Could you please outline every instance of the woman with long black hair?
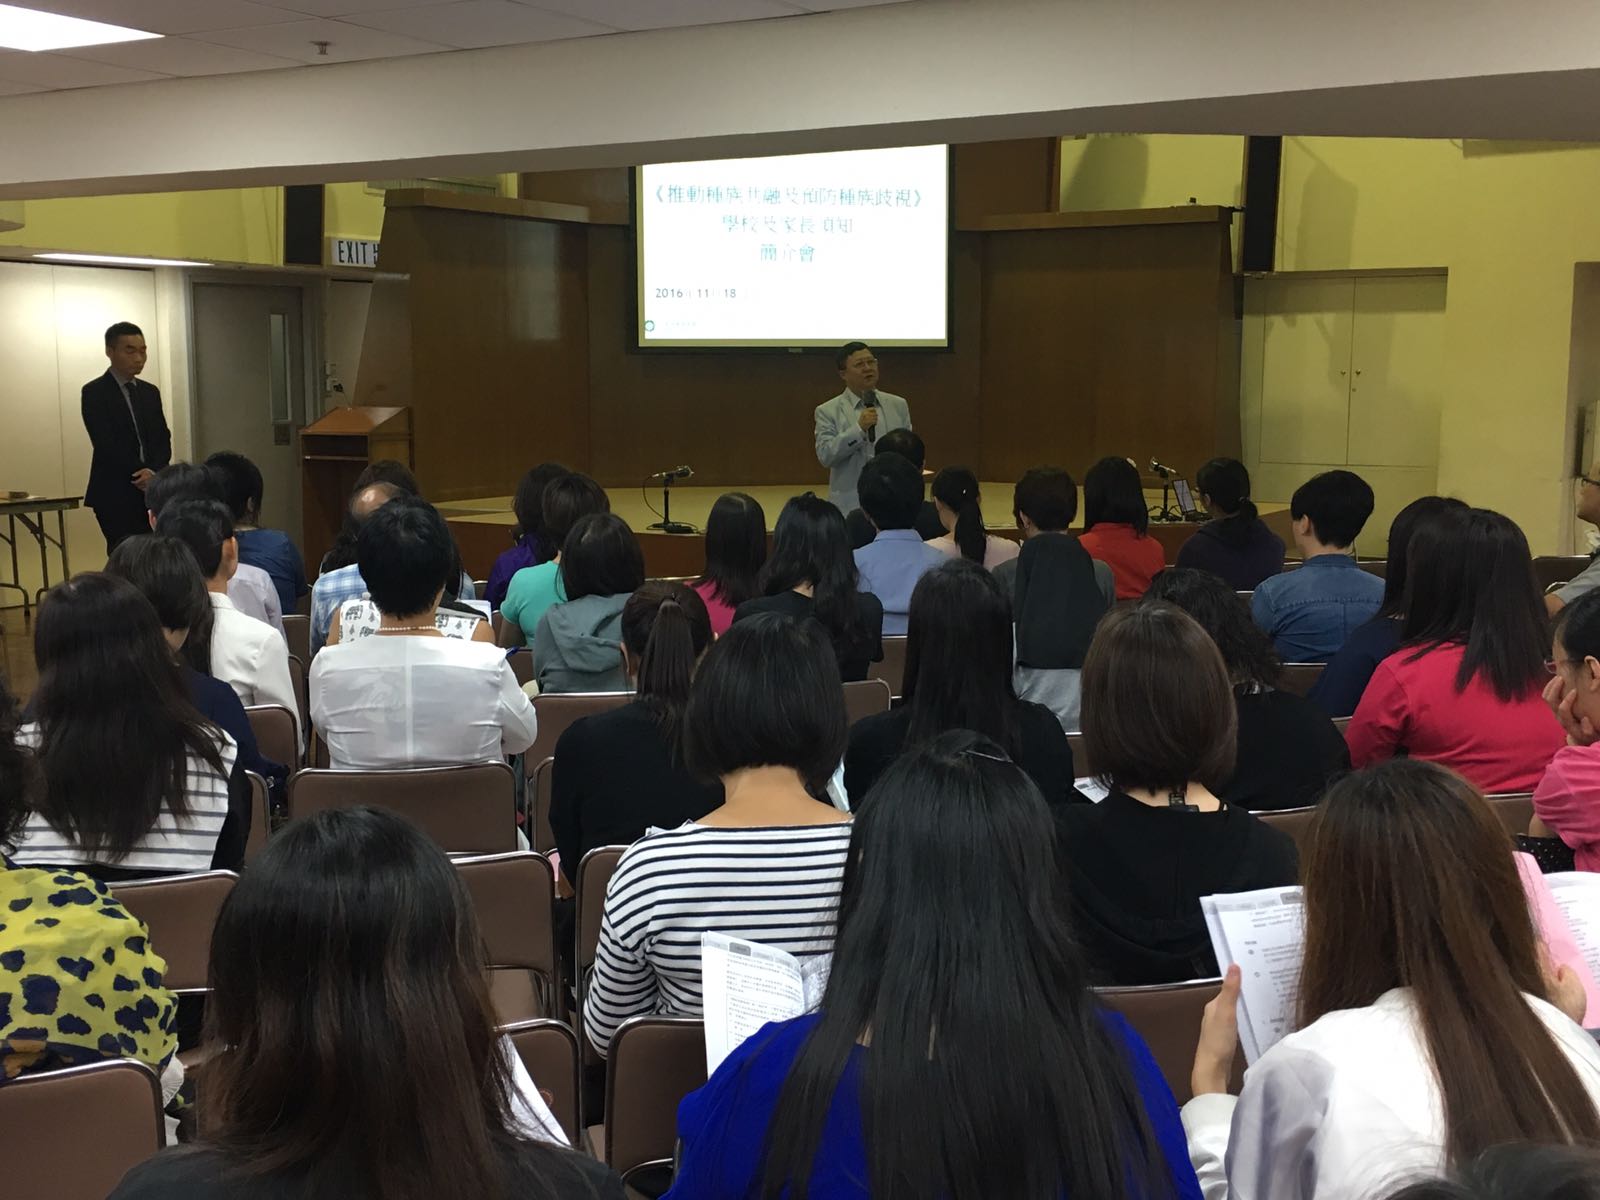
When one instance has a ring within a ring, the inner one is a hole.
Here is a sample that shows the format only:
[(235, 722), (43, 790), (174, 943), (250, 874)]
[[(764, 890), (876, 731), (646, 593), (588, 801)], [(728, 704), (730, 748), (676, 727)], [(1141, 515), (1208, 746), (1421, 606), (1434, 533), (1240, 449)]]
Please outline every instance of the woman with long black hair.
[(1114, 572), (1117, 600), (1136, 599), (1143, 595), (1151, 580), (1165, 565), (1165, 553), (1160, 543), (1148, 533), (1149, 509), (1138, 470), (1128, 459), (1113, 456), (1100, 459), (1086, 474), (1083, 485), (1084, 529), (1078, 540), (1093, 558), (1107, 563)]
[(741, 605), (734, 615), (735, 622), (762, 612), (814, 619), (825, 628), (834, 647), (843, 681), (865, 680), (870, 663), (882, 660), (883, 605), (875, 595), (858, 590), (859, 574), (851, 552), (843, 516), (834, 505), (810, 492), (792, 498), (783, 508), (774, 530), (773, 550), (761, 573), (762, 596)]
[(994, 741), (958, 730), (908, 754), (886, 774), (853, 828), (831, 969), (820, 1013), (769, 1026), (745, 1042), (678, 1111), (683, 1160), (670, 1197), (688, 1200), (927, 1200), (1088, 1200), (1103, 1197), (1199, 1197), (1173, 1099), (1146, 1047), (1123, 1019), (1098, 1007), (1064, 911), (1049, 808), (1030, 781)]
[(756, 499), (744, 492), (730, 492), (718, 497), (707, 519), (705, 534), (706, 565), (703, 573), (691, 586), (705, 603), (714, 635), (720, 636), (728, 630), (738, 606), (760, 595), (760, 574), (767, 557), (767, 534), (764, 510)]
[(934, 505), (945, 531), (945, 535), (927, 540), (929, 544), (954, 557), (961, 557), (992, 570), (1000, 564), (1017, 558), (1020, 548), (1016, 540), (986, 534), (981, 507), (981, 496), (976, 476), (965, 467), (946, 467), (935, 476), (931, 488)]

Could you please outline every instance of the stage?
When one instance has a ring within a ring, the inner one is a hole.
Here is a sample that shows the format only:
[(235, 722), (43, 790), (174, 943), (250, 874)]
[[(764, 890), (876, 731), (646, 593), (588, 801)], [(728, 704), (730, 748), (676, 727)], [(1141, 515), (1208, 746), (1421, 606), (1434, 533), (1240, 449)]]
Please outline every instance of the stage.
[[(704, 543), (702, 534), (669, 534), (647, 529), (650, 524), (660, 520), (661, 494), (659, 487), (652, 489), (608, 487), (612, 509), (636, 531), (643, 549), (647, 575), (654, 578), (698, 576), (704, 566)], [(510, 546), (510, 531), (515, 523), (509, 495), (439, 503), (438, 507), (446, 517), (459, 546), (465, 568), (474, 579), (487, 578), (496, 557)], [(675, 487), (672, 491), (671, 518), (702, 528), (717, 497), (729, 491), (746, 491), (764, 508), (769, 531), (788, 498), (809, 490), (826, 495), (825, 483), (736, 487)], [(988, 531), (999, 536), (1019, 536), (1010, 512), (1013, 483), (980, 483)], [(1169, 564), (1179, 548), (1198, 528), (1191, 522), (1160, 523), (1152, 521), (1150, 531), (1163, 544)], [(1292, 545), (1287, 503), (1259, 502), (1262, 518), (1288, 545)], [(1146, 491), (1152, 508), (1160, 504), (1161, 492)], [(1081, 509), (1074, 527), (1081, 527)]]

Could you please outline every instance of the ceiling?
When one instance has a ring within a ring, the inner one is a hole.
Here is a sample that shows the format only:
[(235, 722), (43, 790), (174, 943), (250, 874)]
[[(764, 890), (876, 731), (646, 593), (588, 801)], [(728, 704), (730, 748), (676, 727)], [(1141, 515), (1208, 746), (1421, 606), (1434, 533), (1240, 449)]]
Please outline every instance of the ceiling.
[(41, 52), (0, 50), (0, 96), (187, 77), (270, 70), (306, 65), (416, 56), (456, 50), (527, 44), (681, 26), (720, 24), (905, 2), (900, 0), (17, 0), (15, 0), (23, 7), (136, 28), (165, 35), (159, 39)]

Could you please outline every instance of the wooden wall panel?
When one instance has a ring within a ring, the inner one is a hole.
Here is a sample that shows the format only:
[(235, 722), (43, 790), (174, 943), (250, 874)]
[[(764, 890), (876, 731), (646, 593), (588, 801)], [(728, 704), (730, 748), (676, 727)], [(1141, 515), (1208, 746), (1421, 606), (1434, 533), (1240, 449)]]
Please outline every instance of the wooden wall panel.
[(953, 207), (957, 228), (969, 228), (985, 218), (1008, 214), (1053, 212), (1059, 208), (1059, 138), (1049, 137), (956, 145), (952, 147)]
[[(630, 315), (633, 294), (632, 243), (627, 229), (595, 226), (589, 229), (590, 380), (592, 415), (592, 472), (606, 486), (625, 486), (681, 462), (694, 466), (698, 484), (717, 485), (811, 482), (824, 485), (827, 476), (815, 458), (812, 430), (813, 408), (841, 391), (831, 352), (637, 352)], [(975, 235), (957, 235), (951, 265), (954, 308), (952, 351), (881, 351), (883, 390), (906, 396), (911, 405), (914, 425), (928, 443), (929, 464), (975, 460), (982, 433), (977, 404), (980, 359), (979, 248)]]
[(519, 195), (522, 199), (579, 205), (588, 209), (591, 222), (627, 225), (631, 219), (630, 168), (612, 168), (537, 172), (521, 174), (518, 178)]

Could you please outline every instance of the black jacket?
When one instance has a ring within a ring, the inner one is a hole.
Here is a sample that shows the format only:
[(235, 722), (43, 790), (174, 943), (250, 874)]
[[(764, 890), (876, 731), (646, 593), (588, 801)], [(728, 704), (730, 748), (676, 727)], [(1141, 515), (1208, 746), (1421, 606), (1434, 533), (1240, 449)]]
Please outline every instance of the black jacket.
[[(84, 503), (91, 508), (133, 503), (143, 506), (141, 493), (131, 484), (131, 476), (142, 467), (158, 472), (171, 462), (171, 437), (163, 412), (159, 388), (136, 378), (132, 384), (132, 403), (139, 427), (135, 430), (127, 402), (110, 371), (82, 387), (82, 420), (94, 449)], [(139, 449), (141, 437), (145, 453), (141, 460)]]

